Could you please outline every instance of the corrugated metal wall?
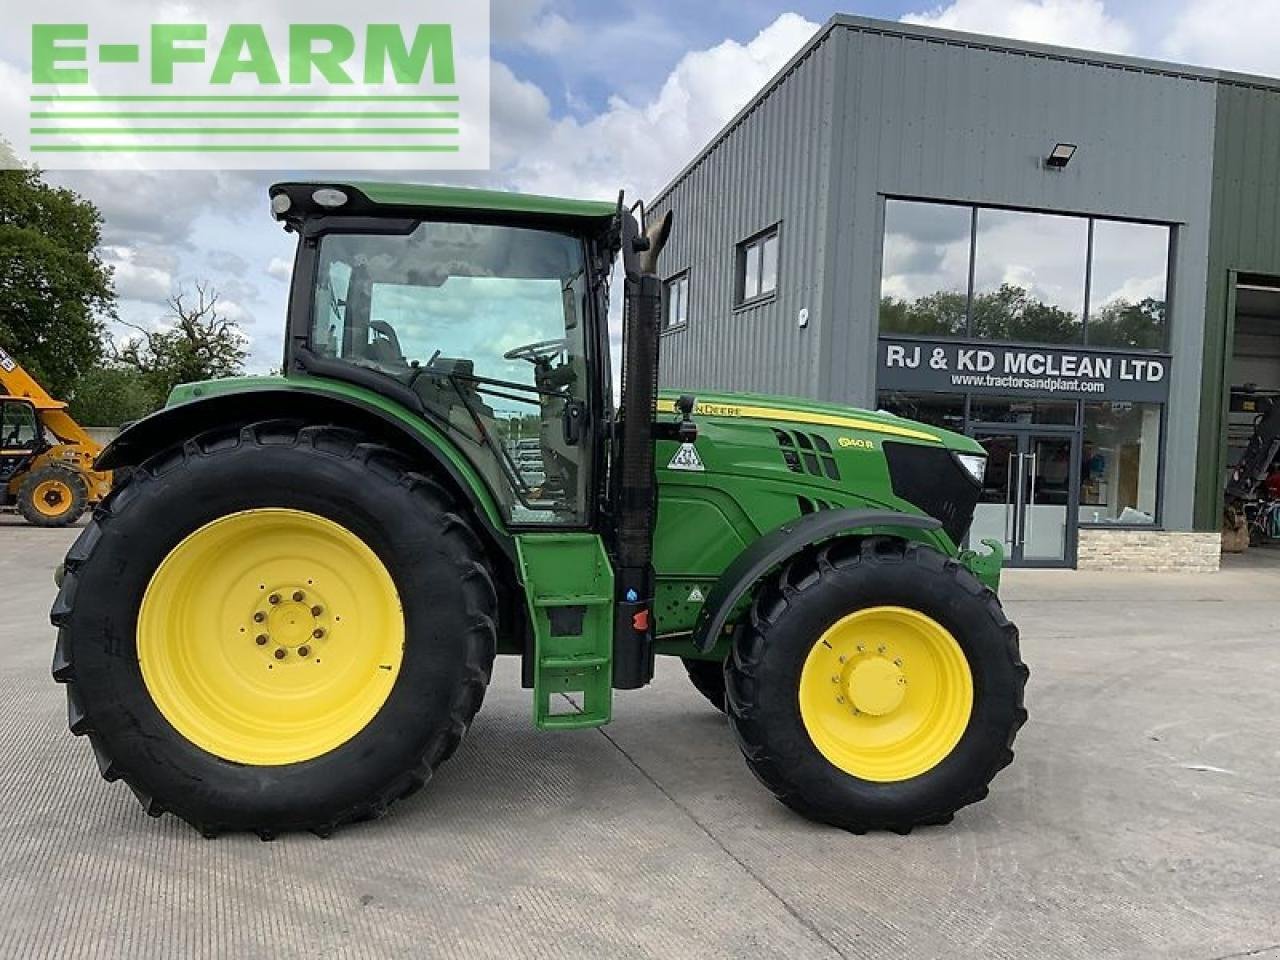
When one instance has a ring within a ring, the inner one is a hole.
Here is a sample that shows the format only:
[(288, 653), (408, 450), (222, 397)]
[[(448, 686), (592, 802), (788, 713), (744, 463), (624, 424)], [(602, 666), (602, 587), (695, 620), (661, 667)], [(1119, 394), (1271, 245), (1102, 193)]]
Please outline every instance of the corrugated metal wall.
[(1203, 438), (1197, 476), (1196, 525), (1203, 530), (1216, 530), (1220, 523), (1222, 480), (1226, 467), (1225, 406), (1230, 386), (1224, 375), (1232, 353), (1231, 333), (1233, 318), (1227, 316), (1231, 270), (1280, 277), (1280, 90), (1223, 83), (1219, 88), (1215, 134), (1215, 153), (1212, 198), (1211, 241), (1205, 314), (1203, 381), (1200, 428)]
[[(690, 271), (689, 326), (663, 336), (662, 384), (687, 388), (752, 390), (780, 394), (813, 395), (816, 340), (813, 327), (801, 330), (796, 319), (802, 309), (816, 310), (822, 285), (826, 238), (822, 225), (828, 202), (831, 125), (831, 63), (827, 43), (816, 47), (782, 79), (763, 102), (733, 125), (710, 155), (686, 171), (650, 208), (655, 215), (674, 210), (674, 230), (660, 261), (663, 278)], [(778, 293), (772, 301), (735, 310), (736, 244), (775, 224), (780, 224)]]

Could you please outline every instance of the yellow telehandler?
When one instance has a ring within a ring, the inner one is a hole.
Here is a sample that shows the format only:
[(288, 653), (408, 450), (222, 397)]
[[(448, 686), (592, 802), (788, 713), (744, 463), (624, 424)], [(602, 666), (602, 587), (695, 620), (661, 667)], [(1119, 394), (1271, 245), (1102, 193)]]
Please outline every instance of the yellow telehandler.
[(63, 527), (75, 523), (89, 506), (101, 500), (110, 491), (112, 473), (93, 469), (93, 464), (102, 448), (67, 412), (67, 404), (53, 399), (13, 357), (0, 348), (0, 508), (15, 507), (30, 524), (46, 527)]

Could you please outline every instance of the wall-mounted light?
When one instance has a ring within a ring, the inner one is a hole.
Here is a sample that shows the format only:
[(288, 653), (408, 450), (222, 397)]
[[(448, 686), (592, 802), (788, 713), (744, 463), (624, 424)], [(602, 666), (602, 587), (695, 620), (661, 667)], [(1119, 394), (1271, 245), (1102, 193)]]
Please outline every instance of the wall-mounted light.
[(1075, 154), (1078, 147), (1074, 144), (1061, 142), (1056, 144), (1047, 157), (1045, 162), (1048, 167), (1056, 169), (1065, 168)]

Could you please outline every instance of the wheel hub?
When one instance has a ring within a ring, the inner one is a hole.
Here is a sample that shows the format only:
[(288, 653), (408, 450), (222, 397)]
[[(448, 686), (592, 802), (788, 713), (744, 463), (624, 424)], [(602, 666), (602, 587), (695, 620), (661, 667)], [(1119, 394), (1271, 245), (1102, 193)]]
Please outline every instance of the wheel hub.
[(321, 645), (331, 634), (332, 618), (329, 605), (325, 603), (314, 576), (307, 579), (307, 585), (284, 584), (267, 593), (265, 587), (260, 591), (267, 594), (255, 607), (243, 632), (253, 635), (257, 646), (263, 649), (263, 655), (278, 659), (277, 650), (285, 650), (285, 656), (296, 655), (303, 657), (318, 655)]
[(334, 749), (360, 732), (381, 708), (397, 680), (403, 656), (406, 624), (393, 579), (377, 555), (351, 531), (318, 515), (272, 507), (231, 514), (199, 528), (174, 548), (153, 574), (138, 615), (137, 649), (144, 682), (158, 709), (184, 737), (217, 757), (249, 765), (279, 765), (306, 761)]
[(918, 611), (902, 607), (884, 606), (861, 609), (840, 619), (819, 637), (806, 659), (800, 675), (799, 701), (801, 718), (813, 744), (833, 765), (853, 776), (881, 783), (913, 778), (941, 763), (956, 746), (968, 725), (974, 698), (973, 681), (965, 654), (952, 634), (934, 619)]
[(71, 491), (61, 480), (46, 480), (38, 485), (33, 495), (33, 502), (39, 512), (46, 516), (56, 516), (64, 512), (65, 506), (71, 501)]
[(844, 684), (849, 701), (859, 713), (881, 716), (891, 713), (901, 705), (906, 693), (906, 679), (901, 668), (887, 657), (876, 654), (861, 660), (849, 670)]

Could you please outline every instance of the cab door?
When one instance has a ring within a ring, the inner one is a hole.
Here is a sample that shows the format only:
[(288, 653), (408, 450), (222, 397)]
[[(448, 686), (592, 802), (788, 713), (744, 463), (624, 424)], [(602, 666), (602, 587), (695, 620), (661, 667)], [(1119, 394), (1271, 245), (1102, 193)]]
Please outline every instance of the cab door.
[(19, 473), (26, 469), (34, 457), (43, 447), (43, 435), (36, 412), (32, 404), (24, 399), (0, 399), (0, 484), (7, 486)]

